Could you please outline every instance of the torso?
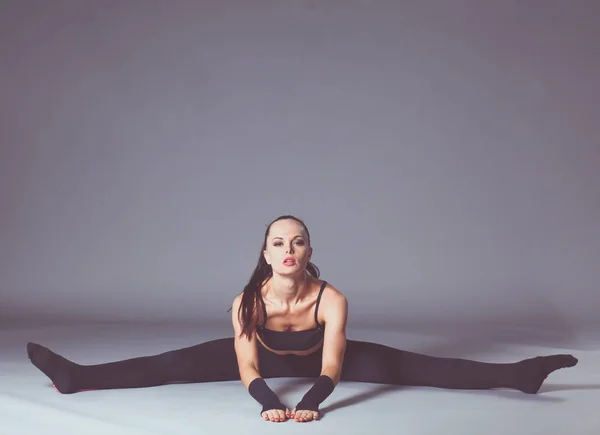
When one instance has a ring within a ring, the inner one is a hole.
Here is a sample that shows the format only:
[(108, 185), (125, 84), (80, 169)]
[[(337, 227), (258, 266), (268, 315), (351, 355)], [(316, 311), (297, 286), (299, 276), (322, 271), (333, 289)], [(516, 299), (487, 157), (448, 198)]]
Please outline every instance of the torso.
[[(308, 331), (313, 330), (318, 327), (315, 321), (315, 309), (323, 281), (311, 277), (310, 290), (304, 300), (293, 307), (283, 307), (270, 301), (267, 292), (268, 288), (266, 284), (261, 290), (262, 298), (264, 302), (268, 317), (265, 324), (264, 312), (261, 304), (259, 302), (258, 311), (258, 324), (263, 326), (274, 333), (281, 332)], [(311, 354), (319, 350), (322, 346), (322, 340), (310, 348), (299, 350), (279, 350), (273, 349), (263, 342), (259, 334), (256, 334), (257, 339), (261, 346), (270, 351), (280, 355), (294, 354), (295, 355), (306, 355)], [(321, 327), (324, 328), (325, 324), (323, 317), (323, 303), (324, 295), (327, 291), (325, 286), (319, 305), (319, 309), (317, 313), (317, 319)]]

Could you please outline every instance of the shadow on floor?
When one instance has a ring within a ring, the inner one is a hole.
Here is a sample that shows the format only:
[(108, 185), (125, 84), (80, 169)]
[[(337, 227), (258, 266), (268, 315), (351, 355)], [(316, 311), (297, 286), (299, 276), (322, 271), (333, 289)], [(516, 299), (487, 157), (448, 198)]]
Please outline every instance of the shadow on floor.
[[(506, 348), (509, 344), (503, 340), (504, 334), (488, 334), (478, 336), (474, 334), (467, 338), (454, 341), (450, 340), (446, 342), (410, 350), (424, 354), (443, 357), (468, 358), (468, 354), (477, 354)], [(477, 390), (463, 390), (451, 389), (446, 391), (458, 392), (465, 394), (477, 394), (515, 400), (555, 403), (565, 402), (566, 398), (547, 396), (543, 394), (558, 391), (600, 389), (600, 384), (543, 384), (537, 394), (526, 394), (517, 390), (503, 389)], [(378, 385), (368, 391), (340, 400), (322, 408), (320, 419), (328, 412), (345, 407), (350, 406), (406, 388), (430, 388), (428, 387), (410, 387), (391, 385)], [(311, 380), (303, 379), (295, 379), (281, 386), (277, 391), (284, 394), (300, 387), (310, 388), (312, 384)]]
[(583, 390), (600, 390), (600, 384), (543, 384), (538, 393), (541, 394), (560, 391)]
[[(445, 390), (453, 393), (489, 396), (513, 400), (517, 400), (530, 402), (553, 403), (561, 403), (566, 401), (567, 399), (560, 397), (545, 396), (544, 394), (557, 391), (580, 390), (600, 390), (600, 384), (549, 384), (542, 387), (538, 394), (525, 394), (519, 391), (513, 390), (494, 389), (488, 390)], [(427, 387), (407, 387), (388, 385), (377, 386), (370, 390), (335, 402), (321, 409), (320, 421), (329, 412), (342, 408), (354, 405), (406, 388), (429, 388)]]

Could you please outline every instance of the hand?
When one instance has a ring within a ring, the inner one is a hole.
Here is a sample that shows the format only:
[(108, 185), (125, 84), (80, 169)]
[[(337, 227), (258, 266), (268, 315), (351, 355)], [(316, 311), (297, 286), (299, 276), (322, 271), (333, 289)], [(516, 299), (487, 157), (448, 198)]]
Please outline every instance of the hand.
[(280, 409), (273, 409), (266, 411), (261, 414), (264, 420), (269, 421), (279, 422), (286, 421), (290, 414), (289, 410), (286, 407), (286, 410), (284, 411)]
[(306, 422), (314, 420), (316, 420), (319, 418), (319, 414), (317, 411), (307, 410), (298, 410), (294, 409), (289, 416), (289, 417), (294, 418), (295, 421), (302, 422)]

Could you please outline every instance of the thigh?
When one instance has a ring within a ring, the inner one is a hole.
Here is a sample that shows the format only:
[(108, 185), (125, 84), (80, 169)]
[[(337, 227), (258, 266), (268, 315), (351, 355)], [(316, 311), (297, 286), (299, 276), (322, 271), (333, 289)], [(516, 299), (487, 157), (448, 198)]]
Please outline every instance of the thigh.
[(380, 344), (360, 341), (347, 340), (347, 348), (344, 360), (341, 380), (351, 381), (414, 386), (425, 385), (430, 385), (437, 382), (438, 378), (446, 379), (449, 372), (457, 372), (457, 370), (466, 370), (459, 367), (462, 360), (438, 357), (403, 350)]
[(394, 370), (397, 365), (397, 350), (384, 345), (368, 342), (352, 340), (347, 340), (341, 375), (341, 380), (345, 381), (393, 384), (397, 382), (395, 370)]
[(427, 380), (430, 373), (435, 372), (438, 368), (443, 369), (443, 359), (394, 348), (386, 345), (363, 341), (347, 340), (346, 351), (342, 371), (341, 379), (347, 381), (363, 382), (400, 385), (421, 385)]
[(213, 340), (188, 347), (166, 352), (158, 356), (163, 370), (170, 374), (169, 378), (176, 379), (184, 379), (189, 382), (212, 382), (217, 381), (240, 380), (238, 365), (234, 347), (234, 339), (233, 337)]

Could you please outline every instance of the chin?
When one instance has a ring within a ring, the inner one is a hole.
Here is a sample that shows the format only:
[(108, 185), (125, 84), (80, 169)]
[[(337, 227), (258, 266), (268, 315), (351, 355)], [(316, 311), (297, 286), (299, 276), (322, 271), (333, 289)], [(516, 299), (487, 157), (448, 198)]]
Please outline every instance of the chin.
[(297, 275), (300, 276), (304, 275), (306, 272), (306, 270), (301, 268), (293, 267), (295, 268), (289, 268), (281, 270), (276, 271), (279, 275), (292, 277)]

